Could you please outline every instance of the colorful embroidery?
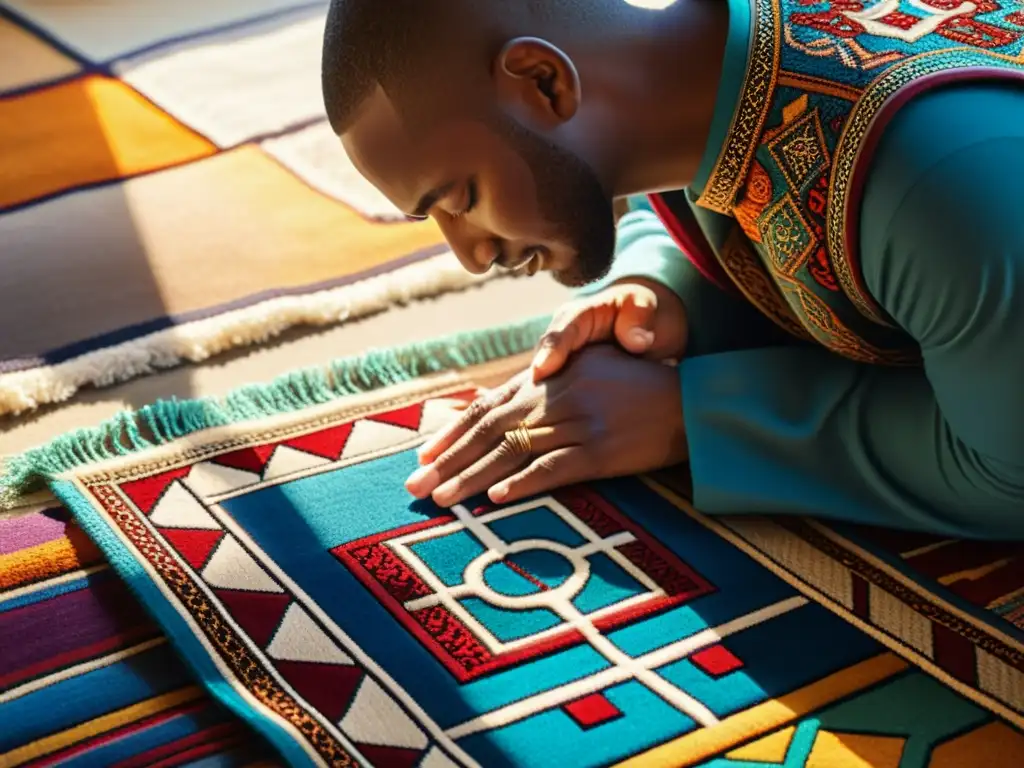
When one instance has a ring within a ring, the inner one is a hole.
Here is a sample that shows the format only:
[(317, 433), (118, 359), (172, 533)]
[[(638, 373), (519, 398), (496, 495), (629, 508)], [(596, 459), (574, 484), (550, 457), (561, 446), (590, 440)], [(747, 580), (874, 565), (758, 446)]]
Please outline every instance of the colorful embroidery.
[(753, 54), (750, 59), (743, 89), (745, 96), (738, 105), (724, 145), (697, 204), (719, 213), (728, 214), (733, 209), (738, 189), (746, 178), (754, 153), (755, 143), (762, 130), (768, 115), (779, 69), (780, 43), (780, 26), (774, 22), (781, 12), (780, 0), (751, 0), (756, 9), (752, 19)]
[(859, 278), (856, 255), (856, 207), (859, 202), (861, 176), (868, 163), (872, 141), (903, 97), (903, 89), (927, 82), (924, 78), (941, 74), (961, 78), (1001, 71), (1023, 78), (1021, 12), (1004, 2), (945, 0), (750, 0), (754, 17), (749, 68), (728, 138), (698, 205), (734, 216), (758, 255), (732, 244), (718, 258), (744, 294), (772, 319), (788, 328), (792, 316), (820, 343), (851, 359), (890, 364), (919, 364), (916, 346), (869, 297)]
[(755, 160), (751, 168), (751, 172), (744, 189), (744, 195), (733, 211), (733, 215), (746, 235), (752, 242), (760, 243), (761, 237), (757, 222), (765, 208), (773, 198), (772, 181), (766, 170)]

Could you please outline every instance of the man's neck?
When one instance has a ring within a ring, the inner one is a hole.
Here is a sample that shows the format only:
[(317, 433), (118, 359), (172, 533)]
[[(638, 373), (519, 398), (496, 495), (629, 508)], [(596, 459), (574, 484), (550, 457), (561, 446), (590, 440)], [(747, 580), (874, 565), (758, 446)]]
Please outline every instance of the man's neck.
[(605, 120), (598, 119), (607, 140), (603, 153), (608, 161), (609, 183), (615, 197), (683, 188), (691, 183), (699, 168), (712, 123), (728, 32), (728, 5), (726, 0), (679, 0), (673, 7), (660, 12), (651, 12), (647, 28), (631, 30), (599, 51), (587, 51), (588, 66), (602, 71), (601, 80), (608, 84), (604, 95), (611, 108)]

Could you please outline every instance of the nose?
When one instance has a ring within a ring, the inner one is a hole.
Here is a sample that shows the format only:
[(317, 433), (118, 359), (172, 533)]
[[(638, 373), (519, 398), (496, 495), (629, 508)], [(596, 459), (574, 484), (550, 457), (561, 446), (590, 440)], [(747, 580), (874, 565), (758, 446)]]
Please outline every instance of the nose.
[(501, 243), (499, 239), (483, 230), (471, 227), (464, 222), (439, 222), (442, 233), (459, 261), (466, 270), (473, 274), (484, 274), (501, 254)]

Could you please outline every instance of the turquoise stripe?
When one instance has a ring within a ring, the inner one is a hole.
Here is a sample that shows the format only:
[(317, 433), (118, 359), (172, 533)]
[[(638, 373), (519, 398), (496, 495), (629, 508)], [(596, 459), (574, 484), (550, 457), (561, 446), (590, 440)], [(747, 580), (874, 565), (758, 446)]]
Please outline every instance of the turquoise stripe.
[(108, 570), (76, 578), (66, 582), (48, 587), (42, 588), (36, 591), (6, 600), (0, 600), (0, 613), (2, 613), (33, 604), (93, 586), (99, 581), (110, 577), (112, 573)]

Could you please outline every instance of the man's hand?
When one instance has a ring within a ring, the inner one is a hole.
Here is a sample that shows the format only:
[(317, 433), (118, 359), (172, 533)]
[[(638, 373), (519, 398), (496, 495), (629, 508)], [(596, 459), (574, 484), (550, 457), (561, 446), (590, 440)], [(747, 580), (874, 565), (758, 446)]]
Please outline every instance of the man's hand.
[(534, 381), (539, 382), (557, 373), (573, 353), (589, 344), (613, 341), (626, 351), (656, 361), (681, 358), (689, 338), (686, 311), (679, 297), (664, 285), (644, 278), (627, 278), (592, 296), (571, 303), (558, 312), (541, 340), (531, 368)]
[(540, 384), (534, 383), (528, 370), (472, 403), (452, 426), (438, 434), (420, 449), (421, 468), (408, 479), (405, 487), (418, 498), (431, 497), (445, 508), (486, 490), (493, 503), (504, 503), (585, 480), (626, 475), (651, 470), (683, 461), (687, 455), (678, 373), (674, 367), (633, 357), (607, 344), (585, 348), (560, 375)]

